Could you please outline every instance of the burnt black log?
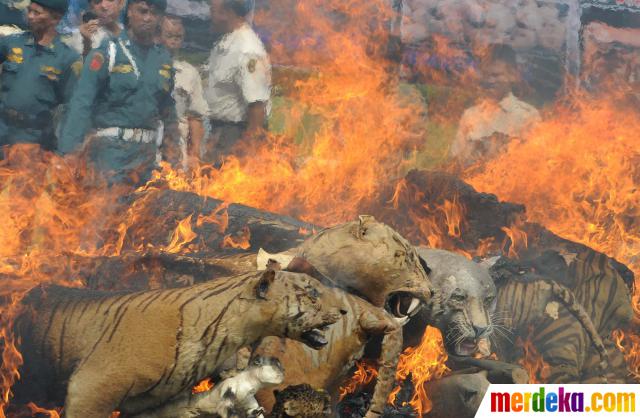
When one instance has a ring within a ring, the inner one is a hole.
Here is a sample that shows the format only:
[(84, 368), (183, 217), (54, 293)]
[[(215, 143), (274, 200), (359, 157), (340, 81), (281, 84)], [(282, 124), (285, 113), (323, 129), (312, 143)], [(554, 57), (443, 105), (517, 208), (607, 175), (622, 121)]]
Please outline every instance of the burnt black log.
[[(109, 257), (82, 257), (71, 255), (75, 267), (69, 278), (82, 280), (89, 288), (104, 290), (140, 290), (181, 286), (212, 279), (255, 270), (255, 254), (261, 248), (271, 253), (280, 252), (299, 245), (316, 226), (284, 216), (237, 204), (226, 204), (219, 200), (203, 197), (192, 193), (169, 190), (149, 189), (128, 197), (129, 213), (126, 218), (130, 219), (123, 237), (116, 236), (123, 231), (114, 232), (108, 242), (122, 242), (120, 255)], [(188, 225), (196, 236), (179, 246), (171, 245), (181, 241), (175, 239), (176, 229), (180, 223), (190, 217)]]
[[(459, 178), (449, 173), (432, 171), (412, 170), (397, 184), (382, 192), (379, 199), (369, 204), (370, 210), (378, 219), (391, 225), (399, 231), (414, 244), (426, 244), (424, 235), (432, 233), (441, 237), (441, 246), (466, 250), (475, 250), (483, 240), (492, 239), (500, 243), (505, 237), (504, 227), (509, 226), (525, 215), (524, 205), (500, 202), (494, 194), (480, 193)], [(451, 219), (444, 206), (451, 205), (462, 208), (461, 220), (458, 231), (450, 231)], [(420, 223), (421, 219), (430, 221), (430, 226), (421, 228)]]
[(256, 255), (252, 253), (231, 254), (218, 257), (207, 257), (148, 251), (144, 253), (128, 252), (118, 257), (83, 257), (73, 256), (75, 267), (75, 278), (82, 280), (88, 288), (107, 291), (130, 290), (146, 290), (151, 289), (180, 287), (218, 278), (236, 275), (256, 269)]
[[(232, 203), (225, 208), (223, 201), (197, 195), (193, 193), (152, 189), (135, 195), (131, 199), (130, 206), (135, 208), (135, 221), (127, 229), (123, 244), (123, 251), (136, 251), (140, 248), (168, 246), (179, 222), (190, 216), (193, 230), (198, 236), (191, 245), (199, 256), (208, 257), (240, 253), (246, 250), (254, 252), (261, 248), (271, 252), (280, 252), (298, 245), (306, 238), (305, 233), (310, 233), (316, 226), (286, 216), (260, 210), (243, 205)], [(239, 243), (243, 235), (248, 238), (249, 248), (234, 248), (224, 244), (225, 237), (229, 236)]]

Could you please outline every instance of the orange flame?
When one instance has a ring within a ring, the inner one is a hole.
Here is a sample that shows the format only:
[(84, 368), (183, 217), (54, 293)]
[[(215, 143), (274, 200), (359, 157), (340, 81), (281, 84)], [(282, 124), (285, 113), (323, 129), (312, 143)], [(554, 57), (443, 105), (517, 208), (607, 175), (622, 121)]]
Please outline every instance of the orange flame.
[(304, 236), (313, 234), (311, 233), (313, 232), (308, 230), (308, 229), (301, 227), (300, 226), (298, 233)]
[[(640, 216), (640, 143), (637, 139), (640, 128), (640, 114), (631, 107), (620, 106), (614, 91), (609, 98), (574, 97), (569, 106), (560, 105), (548, 112), (546, 119), (538, 124), (520, 141), (513, 141), (504, 154), (489, 162), (474, 174), (470, 174), (466, 180), (477, 189), (497, 194), (501, 199), (525, 204), (528, 220), (540, 223), (560, 236), (586, 245), (629, 265), (635, 275), (633, 302), (636, 323), (640, 323), (640, 225), (634, 220)], [(640, 359), (628, 355), (629, 368), (636, 371), (640, 366)]]
[[(392, 179), (401, 177), (407, 167), (406, 156), (424, 142), (424, 107), (418, 99), (402, 97), (393, 64), (385, 58), (386, 23), (391, 18), (386, 0), (347, 2), (339, 0), (272, 0), (269, 11), (256, 16), (256, 24), (272, 28), (272, 58), (275, 64), (289, 64), (293, 75), (284, 89), (291, 104), (284, 127), (256, 143), (246, 144), (250, 152), (228, 158), (220, 169), (202, 165), (189, 175), (174, 171), (164, 165), (148, 188), (162, 183), (173, 190), (186, 191), (281, 213), (326, 226), (354, 219), (364, 202), (371, 202)], [(467, 178), (476, 188), (496, 193), (503, 199), (526, 204), (529, 217), (564, 237), (581, 242), (630, 264), (640, 281), (638, 217), (640, 208), (638, 118), (632, 109), (617, 109), (613, 102), (581, 99), (568, 108), (555, 111), (526, 138), (510, 146), (508, 152)], [(19, 376), (16, 369), (22, 361), (10, 328), (17, 312), (14, 303), (33, 285), (53, 282), (76, 286), (82, 283), (64, 281), (74, 267), (70, 257), (60, 255), (112, 256), (121, 254), (124, 247), (138, 249), (143, 245), (127, 243), (128, 232), (137, 224), (142, 200), (124, 210), (116, 203), (125, 191), (87, 186), (81, 179), (89, 177), (81, 162), (37, 152), (34, 146), (10, 147), (6, 159), (0, 163), (0, 210), (7, 215), (0, 230), (0, 273), (6, 284), (0, 295), (13, 303), (0, 307), (0, 346), (2, 350), (0, 416), (10, 399), (10, 387)], [(411, 228), (400, 231), (414, 242), (460, 251), (457, 241), (464, 228), (465, 209), (456, 199), (401, 208), (400, 195), (410, 195), (410, 201), (424, 202), (424, 194), (400, 182), (391, 204), (413, 221)], [(417, 391), (410, 404), (422, 414), (431, 408), (423, 383), (446, 373), (441, 336), (429, 328), (419, 347), (404, 352), (397, 377), (412, 376)], [(169, 247), (181, 252), (194, 240), (191, 219), (175, 231)], [(527, 246), (526, 237), (518, 233), (517, 225), (503, 230), (510, 237), (512, 256)], [(199, 216), (195, 224), (214, 223), (225, 232), (229, 214), (217, 211), (209, 216)], [(223, 247), (249, 248), (249, 228), (238, 237), (225, 236)], [(436, 36), (434, 50), (439, 54), (464, 57), (444, 38)], [(635, 285), (634, 307), (640, 318), (640, 286)], [(486, 252), (497, 243), (486, 239), (475, 252)], [(637, 356), (626, 356), (637, 365)]]
[(353, 375), (346, 384), (339, 389), (339, 400), (341, 401), (347, 394), (355, 393), (358, 388), (365, 386), (372, 382), (379, 374), (375, 365), (365, 360), (357, 361), (355, 365), (357, 368)]
[(199, 215), (196, 224), (199, 228), (205, 224), (213, 224), (218, 226), (218, 232), (222, 233), (226, 231), (229, 221), (229, 217), (227, 209), (230, 203), (225, 202), (217, 207), (210, 215)]
[(527, 249), (528, 245), (528, 237), (526, 232), (520, 228), (519, 222), (515, 222), (509, 227), (502, 227), (501, 230), (506, 234), (505, 241), (503, 247), (508, 246), (508, 256), (514, 258), (519, 258), (519, 250), (523, 250)]
[(41, 413), (39, 414), (44, 414), (48, 415), (49, 418), (60, 418), (60, 416), (59, 411), (54, 410), (50, 410), (39, 407), (35, 404), (31, 402), (27, 404), (27, 406), (30, 410), (32, 414)]
[(212, 379), (208, 377), (199, 382), (199, 383), (192, 388), (192, 392), (193, 394), (202, 393), (210, 390), (214, 387), (214, 383)]
[[(284, 120), (294, 125), (283, 130), (289, 137), (270, 134), (254, 143), (248, 144), (244, 156), (228, 158), (219, 170), (206, 166), (199, 167), (191, 177), (182, 176), (166, 168), (157, 176), (173, 188), (289, 215), (320, 225), (328, 226), (355, 218), (362, 203), (375, 196), (383, 184), (378, 179), (401, 176), (403, 154), (417, 146), (424, 132), (423, 105), (406, 99), (400, 94), (397, 82), (390, 75), (383, 48), (388, 35), (386, 24), (393, 16), (385, 0), (346, 3), (336, 0), (311, 0), (303, 2), (291, 0), (278, 0), (271, 3), (270, 11), (256, 15), (256, 25), (268, 27), (272, 35), (272, 61), (307, 70), (287, 86), (287, 95), (293, 109)], [(295, 120), (314, 119), (313, 129), (309, 130)], [(285, 40), (292, 40), (305, 44), (290, 50)], [(296, 112), (306, 116), (296, 118)]]
[[(419, 416), (422, 416), (430, 411), (432, 407), (432, 403), (426, 392), (425, 383), (442, 377), (451, 370), (445, 364), (448, 357), (445, 350), (441, 333), (438, 329), (428, 326), (418, 347), (406, 349), (400, 358), (396, 374), (397, 379), (404, 380), (410, 375), (415, 388), (413, 396), (409, 403)], [(396, 396), (400, 389), (398, 386), (391, 394), (389, 400), (390, 403), (395, 403)]]
[(617, 348), (622, 352), (629, 367), (629, 374), (635, 381), (640, 382), (640, 336), (632, 334), (626, 334), (621, 330), (614, 330), (612, 333)]
[(173, 234), (171, 241), (165, 250), (170, 253), (179, 253), (190, 243), (198, 236), (192, 229), (191, 224), (192, 216), (194, 215), (190, 215), (180, 221)]
[(545, 383), (546, 378), (550, 375), (551, 371), (550, 366), (544, 361), (542, 356), (538, 351), (531, 340), (531, 335), (533, 331), (533, 327), (529, 327), (529, 335), (525, 341), (520, 336), (516, 340), (516, 346), (523, 350), (523, 357), (518, 362), (527, 372), (530, 377), (529, 383), (534, 384), (541, 383)]
[(229, 234), (224, 237), (220, 247), (226, 248), (245, 249), (243, 250), (249, 249), (251, 245), (250, 242), (250, 230), (248, 226), (244, 226), (241, 231), (239, 235), (235, 237)]

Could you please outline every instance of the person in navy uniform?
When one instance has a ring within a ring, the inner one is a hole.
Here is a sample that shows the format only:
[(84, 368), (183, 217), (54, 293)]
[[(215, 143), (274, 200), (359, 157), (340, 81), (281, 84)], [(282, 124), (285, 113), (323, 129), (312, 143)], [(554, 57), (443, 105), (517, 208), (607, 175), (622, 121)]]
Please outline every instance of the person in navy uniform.
[(29, 5), (27, 13), (28, 31), (0, 38), (0, 63), (2, 67), (0, 78), (0, 146), (22, 143), (35, 143), (47, 150), (53, 150), (57, 145), (54, 130), (54, 112), (58, 106), (68, 101), (73, 85), (82, 66), (80, 56), (62, 41), (56, 27), (67, 9), (68, 4), (67, 0), (35, 0)]
[(174, 100), (172, 94), (174, 83), (174, 73), (171, 56), (164, 47), (154, 43), (161, 18), (166, 8), (166, 0), (131, 0), (127, 6), (127, 20), (126, 27), (117, 38), (107, 40), (98, 48), (94, 49), (87, 55), (79, 81), (72, 97), (60, 141), (60, 151), (64, 153), (76, 151), (83, 145), (85, 153), (99, 173), (104, 174), (110, 184), (122, 182), (130, 184), (140, 184), (148, 180), (155, 165), (159, 143), (171, 160), (177, 157), (177, 120)]

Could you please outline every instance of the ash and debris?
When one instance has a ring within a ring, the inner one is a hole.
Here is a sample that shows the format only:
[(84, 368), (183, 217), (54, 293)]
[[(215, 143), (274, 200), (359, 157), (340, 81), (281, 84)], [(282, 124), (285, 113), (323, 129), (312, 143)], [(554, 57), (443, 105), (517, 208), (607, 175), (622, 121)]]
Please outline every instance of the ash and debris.
[[(412, 398), (414, 390), (414, 386), (410, 376), (404, 381), (400, 383), (400, 390), (396, 395), (394, 405), (388, 404), (382, 414), (382, 418), (416, 418), (417, 414), (409, 404)], [(372, 395), (371, 391), (366, 390), (347, 395), (337, 406), (337, 416), (340, 418), (361, 418), (365, 415), (369, 407)]]

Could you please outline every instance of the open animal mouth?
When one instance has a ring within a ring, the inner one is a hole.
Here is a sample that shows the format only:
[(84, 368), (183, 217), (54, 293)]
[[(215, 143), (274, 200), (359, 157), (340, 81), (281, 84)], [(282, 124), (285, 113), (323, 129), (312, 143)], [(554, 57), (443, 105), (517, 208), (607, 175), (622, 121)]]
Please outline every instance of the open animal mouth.
[(320, 328), (314, 328), (310, 330), (306, 331), (302, 333), (301, 338), (304, 343), (310, 347), (314, 349), (319, 349), (325, 346), (328, 342), (326, 339), (323, 331), (326, 330), (327, 326)]
[(385, 309), (397, 320), (400, 325), (404, 325), (425, 305), (422, 301), (408, 292), (395, 292), (389, 296), (385, 305)]
[(457, 344), (454, 351), (456, 355), (463, 356), (470, 356), (476, 353), (478, 349), (478, 341), (474, 338), (467, 338)]

